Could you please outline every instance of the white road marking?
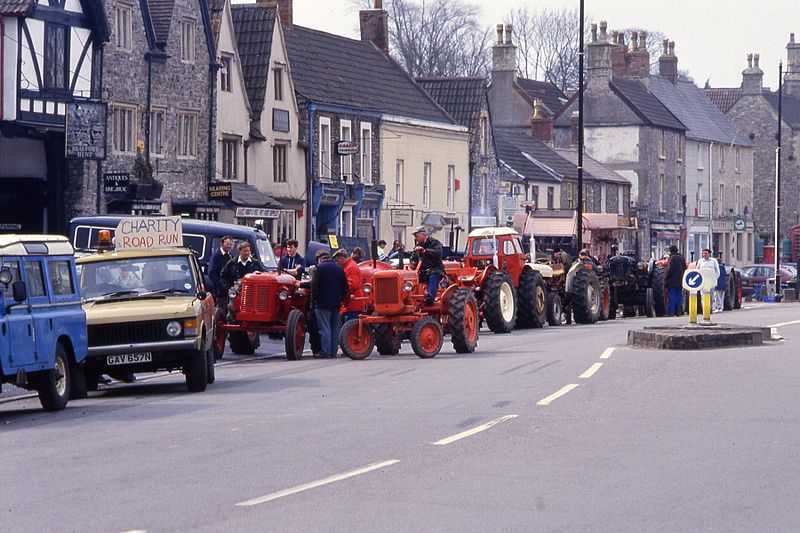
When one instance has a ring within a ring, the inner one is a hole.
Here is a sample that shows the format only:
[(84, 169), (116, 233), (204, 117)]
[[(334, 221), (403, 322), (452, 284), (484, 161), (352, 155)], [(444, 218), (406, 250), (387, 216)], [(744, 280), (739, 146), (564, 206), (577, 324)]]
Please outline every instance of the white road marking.
[(486, 430), (500, 423), (518, 417), (515, 413), (510, 415), (506, 415), (502, 417), (457, 434), (432, 443), (430, 444), (439, 446), (446, 445)]
[(123, 532), (124, 533), (146, 533), (146, 530), (131, 530)]
[(602, 362), (598, 362), (593, 364), (593, 365), (578, 377), (581, 379), (586, 379), (590, 378), (602, 367), (603, 363)]
[(558, 391), (538, 401), (537, 405), (547, 406), (553, 401), (573, 390), (579, 386), (578, 384), (568, 384)]
[(270, 494), (235, 504), (237, 506), (252, 506), (266, 503), (281, 498), (299, 493), (370, 472), (396, 464), (401, 461), (394, 459), (371, 464), (345, 473), (331, 476)]
[(779, 328), (785, 326), (797, 324), (800, 324), (800, 320), (796, 320), (792, 321), (786, 322), (781, 323), (773, 324), (767, 327), (774, 328)]
[(615, 351), (616, 347), (610, 347), (605, 349), (603, 353), (601, 354), (600, 359), (608, 359), (612, 354)]

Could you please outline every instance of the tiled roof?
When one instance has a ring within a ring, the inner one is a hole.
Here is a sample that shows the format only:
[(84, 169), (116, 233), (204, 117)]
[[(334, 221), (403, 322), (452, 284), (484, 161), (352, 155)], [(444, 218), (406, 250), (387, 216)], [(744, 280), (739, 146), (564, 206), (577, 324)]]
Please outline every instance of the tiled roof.
[(675, 84), (665, 78), (658, 76), (651, 76), (649, 89), (667, 109), (681, 121), (687, 128), (686, 134), (688, 138), (702, 141), (710, 141), (728, 144), (733, 143), (747, 146), (751, 145), (750, 141), (738, 135), (734, 126), (711, 101), (707, 99), (699, 88), (689, 81), (679, 81)]
[(549, 115), (552, 116), (559, 112), (567, 101), (567, 97), (556, 86), (549, 82), (538, 81), (525, 78), (518, 77), (516, 82), (519, 87), (529, 98), (541, 100), (549, 112)]
[(482, 78), (417, 78), (417, 82), (429, 93), (438, 104), (442, 107), (461, 125), (473, 130), (477, 130), (480, 112), (486, 97), (486, 80)]
[(251, 185), (239, 182), (231, 182), (232, 189), (231, 196), (232, 202), (238, 205), (257, 207), (262, 207), (281, 208), (282, 204), (270, 196), (260, 191)]
[(260, 117), (263, 110), (268, 76), (273, 35), (276, 17), (276, 8), (257, 5), (232, 4), (231, 8), (236, 37), (237, 46), (241, 62), (247, 95), (251, 105), (252, 117), (256, 119)]
[[(583, 162), (584, 172), (584, 176), (590, 179), (594, 179), (621, 184), (631, 184), (628, 180), (602, 164), (588, 156), (584, 154)], [(575, 170), (575, 176), (577, 177), (577, 148), (554, 148), (553, 150), (572, 164), (576, 165)]]
[(738, 100), (741, 95), (741, 88), (714, 88), (710, 89), (703, 89), (704, 94), (721, 112), (726, 113)]
[(35, 0), (0, 0), (0, 15), (18, 15), (23, 16), (28, 14), (35, 4)]
[(174, 10), (174, 0), (147, 0), (156, 44), (163, 45), (167, 43)]
[(685, 127), (640, 81), (614, 77), (610, 83), (611, 88), (615, 91), (642, 120), (654, 126), (685, 131)]
[(311, 102), (332, 104), (404, 117), (453, 124), (453, 119), (393, 60), (372, 44), (298, 26), (284, 31), (295, 89), (303, 99)]
[[(800, 99), (787, 95), (784, 90), (781, 108), (782, 120), (794, 128), (800, 127)], [(777, 114), (778, 109), (778, 92), (763, 91), (763, 96), (774, 109)]]
[(575, 167), (542, 142), (532, 138), (528, 129), (518, 128), (494, 128), (493, 131), (498, 159), (513, 171), (524, 178), (545, 181), (560, 182), (562, 178), (575, 175), (576, 171)]

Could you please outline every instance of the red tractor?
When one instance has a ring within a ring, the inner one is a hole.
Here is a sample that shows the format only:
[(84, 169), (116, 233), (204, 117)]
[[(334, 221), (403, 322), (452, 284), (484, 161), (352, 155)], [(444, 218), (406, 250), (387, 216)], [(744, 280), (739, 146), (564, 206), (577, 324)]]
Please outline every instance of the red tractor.
[(519, 234), (513, 228), (493, 227), (473, 230), (469, 235), (464, 263), (465, 267), (476, 268), (476, 275), (473, 281), (475, 295), (480, 305), (481, 315), (492, 332), (499, 333), (508, 333), (516, 327), (542, 327), (546, 320), (546, 307), (548, 291), (544, 278), (552, 276), (552, 269), (547, 265), (530, 262), (523, 250)]
[(237, 354), (252, 354), (258, 346), (259, 333), (280, 333), (284, 336), (287, 359), (296, 360), (301, 359), (304, 348), (306, 328), (306, 313), (308, 309), (310, 297), (308, 283), (299, 281), (290, 275), (273, 271), (247, 274), (230, 289), (227, 316), (218, 313), (216, 323), (216, 336), (214, 347), (216, 358), (222, 357), (227, 336), (232, 351)]
[(418, 272), (409, 268), (398, 270), (375, 270), (369, 283), (364, 285), (365, 312), (356, 320), (347, 321), (342, 328), (341, 345), (343, 352), (353, 360), (362, 360), (369, 356), (376, 345), (382, 355), (398, 354), (404, 335), (409, 334), (413, 351), (421, 358), (434, 358), (441, 350), (445, 334), (449, 333), (455, 350), (459, 353), (472, 353), (477, 347), (479, 320), (478, 306), (470, 288), (465, 287), (460, 281), (473, 279), (476, 270), (462, 267), (456, 263), (445, 263), (446, 274), (433, 305), (425, 306), (426, 284), (419, 281)]

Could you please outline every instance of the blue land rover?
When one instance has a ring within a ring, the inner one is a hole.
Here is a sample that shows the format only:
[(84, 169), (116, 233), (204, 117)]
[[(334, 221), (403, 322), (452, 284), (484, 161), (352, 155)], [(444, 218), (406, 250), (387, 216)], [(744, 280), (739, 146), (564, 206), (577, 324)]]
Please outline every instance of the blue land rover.
[(0, 383), (11, 383), (19, 387), (37, 391), (44, 410), (63, 410), (71, 395), (77, 398), (86, 394), (81, 365), (87, 355), (87, 327), (77, 280), (73, 248), (66, 237), (43, 235), (0, 235)]

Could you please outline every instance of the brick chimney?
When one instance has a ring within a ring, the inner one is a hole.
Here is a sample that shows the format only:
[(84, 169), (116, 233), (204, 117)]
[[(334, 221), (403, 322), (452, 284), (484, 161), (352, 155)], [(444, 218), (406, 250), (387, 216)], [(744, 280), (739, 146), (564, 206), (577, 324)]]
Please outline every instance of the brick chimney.
[(761, 95), (763, 90), (763, 72), (759, 67), (759, 54), (748, 54), (747, 57), (748, 66), (742, 73), (742, 94), (747, 95)]
[(787, 94), (794, 96), (800, 96), (800, 43), (795, 43), (795, 34), (791, 33), (789, 42), (787, 45), (787, 69), (784, 78), (784, 88)]
[(388, 12), (382, 8), (382, 0), (374, 0), (374, 9), (360, 11), (359, 14), (361, 37), (361, 41), (366, 42), (370, 42), (383, 51), (388, 54), (389, 46)]
[(631, 32), (630, 46), (626, 56), (627, 76), (633, 78), (648, 79), (650, 72), (650, 56), (647, 47), (647, 32), (643, 31)]
[(625, 54), (626, 56), (625, 37), (625, 32), (612, 31), (612, 42), (614, 46), (611, 49), (611, 59), (613, 75), (618, 76), (624, 76), (626, 68)]
[(496, 27), (496, 41), (492, 48), (492, 72), (512, 72), (516, 73), (517, 66), (516, 47), (513, 43), (513, 26), (510, 24), (498, 24)]
[(598, 36), (598, 25), (593, 23), (591, 26), (591, 35), (590, 42), (587, 46), (587, 64), (588, 62), (587, 83), (590, 85), (599, 84), (605, 86), (613, 73), (611, 57), (611, 50), (613, 46), (608, 40), (607, 27), (607, 21), (601, 21), (599, 25), (600, 32)]
[(674, 84), (677, 84), (678, 76), (678, 59), (674, 52), (674, 42), (670, 42), (668, 39), (664, 39), (662, 53), (659, 59), (659, 76), (667, 79)]
[(281, 21), (281, 23), (284, 29), (291, 29), (293, 25), (293, 0), (256, 0), (256, 4), (260, 6), (271, 7), (276, 7), (278, 11), (278, 15)]
[(552, 118), (547, 116), (542, 110), (542, 102), (538, 99), (534, 99), (534, 110), (531, 119), (532, 133), (532, 137), (537, 140), (547, 143), (552, 142), (553, 130), (553, 122)]

